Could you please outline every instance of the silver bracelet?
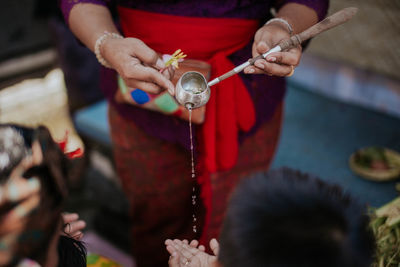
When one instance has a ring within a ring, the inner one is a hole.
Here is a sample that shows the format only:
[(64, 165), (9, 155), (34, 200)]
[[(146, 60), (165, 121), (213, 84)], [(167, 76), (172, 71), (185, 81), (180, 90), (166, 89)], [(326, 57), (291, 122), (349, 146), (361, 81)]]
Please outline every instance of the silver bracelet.
[(279, 22), (283, 24), (287, 27), (288, 30), (290, 35), (294, 34), (293, 33), (293, 29), (291, 25), (290, 26), (289, 22), (282, 18), (273, 18), (269, 20), (263, 25), (267, 25), (274, 22)]
[(105, 31), (103, 35), (98, 38), (95, 43), (94, 52), (99, 63), (108, 68), (112, 68), (112, 66), (105, 60), (101, 54), (100, 50), (102, 43), (108, 38), (121, 39), (125, 38), (124, 37), (117, 33), (112, 33)]

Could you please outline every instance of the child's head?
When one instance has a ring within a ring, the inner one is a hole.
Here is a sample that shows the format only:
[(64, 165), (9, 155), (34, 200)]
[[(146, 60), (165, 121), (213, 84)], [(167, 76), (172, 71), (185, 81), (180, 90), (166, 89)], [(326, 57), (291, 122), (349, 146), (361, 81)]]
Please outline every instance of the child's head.
[(266, 173), (260, 173), (240, 184), (232, 198), (227, 212), (220, 239), (221, 250), (219, 256), (219, 261), (225, 266), (233, 267), (258, 266), (306, 266), (310, 267), (331, 266), (351, 267), (362, 266), (367, 266), (371, 265), (374, 249), (374, 237), (368, 229), (368, 219), (365, 208), (336, 186), (331, 186), (316, 178), (288, 169), (282, 169)]

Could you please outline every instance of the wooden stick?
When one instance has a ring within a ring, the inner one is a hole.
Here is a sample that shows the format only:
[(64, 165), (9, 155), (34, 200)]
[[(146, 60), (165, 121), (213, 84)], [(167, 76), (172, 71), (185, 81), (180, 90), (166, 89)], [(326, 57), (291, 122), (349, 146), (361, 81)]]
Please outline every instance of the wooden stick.
[(265, 53), (254, 58), (250, 59), (246, 62), (238, 66), (232, 70), (216, 78), (208, 83), (209, 86), (215, 85), (221, 81), (238, 73), (242, 71), (246, 67), (254, 64), (256, 60), (260, 59), (264, 59), (267, 55), (273, 52), (278, 52), (290, 49), (299, 45), (303, 42), (325, 31), (344, 23), (349, 20), (357, 13), (358, 9), (354, 7), (349, 7), (341, 10), (335, 13), (309, 28), (302, 32), (293, 36), (289, 39), (283, 40), (276, 46), (270, 50)]
[(289, 49), (296, 46), (309, 39), (314, 37), (319, 34), (332, 28), (344, 23), (352, 18), (356, 13), (358, 9), (354, 7), (349, 7), (341, 10), (328, 17), (304, 31), (291, 37), (290, 39), (284, 40), (279, 43), (282, 51)]

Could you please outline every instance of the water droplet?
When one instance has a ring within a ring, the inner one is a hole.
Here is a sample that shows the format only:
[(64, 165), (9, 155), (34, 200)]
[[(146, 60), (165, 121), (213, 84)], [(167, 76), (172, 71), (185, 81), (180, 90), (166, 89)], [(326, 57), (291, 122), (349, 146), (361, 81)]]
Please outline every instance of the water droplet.
[[(193, 141), (192, 122), (192, 110), (190, 106), (189, 111), (189, 120), (190, 136), (190, 140), (191, 160), (191, 176), (192, 178), (196, 178), (195, 168), (194, 159), (194, 150)], [(197, 220), (197, 219), (194, 213), (193, 216), (192, 214), (194, 226), (193, 224), (193, 232), (195, 233), (197, 232), (197, 228), (195, 224), (195, 223)], [(196, 199), (197, 197), (194, 193), (192, 196), (192, 205), (195, 206), (196, 204)], [(192, 187), (192, 192), (195, 192), (196, 190), (195, 186)]]

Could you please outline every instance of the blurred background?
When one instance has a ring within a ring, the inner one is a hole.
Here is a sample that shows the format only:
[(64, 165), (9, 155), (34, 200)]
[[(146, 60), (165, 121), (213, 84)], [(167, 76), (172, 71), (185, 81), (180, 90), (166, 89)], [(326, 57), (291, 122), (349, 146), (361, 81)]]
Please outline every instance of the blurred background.
[[(332, 0), (329, 11), (330, 15), (344, 7), (354, 6), (359, 8), (358, 14), (349, 22), (315, 38), (304, 53), (301, 64), (290, 79), (285, 104), (285, 115), (280, 144), (272, 167), (288, 166), (318, 175), (341, 186), (361, 200), (377, 208), (396, 197), (396, 176), (387, 181), (373, 181), (364, 179), (352, 172), (349, 166), (349, 158), (357, 149), (373, 146), (383, 147), (400, 152), (400, 23), (400, 0)], [(89, 245), (89, 249), (118, 260), (125, 266), (134, 266), (129, 254), (127, 202), (121, 191), (120, 185), (114, 171), (107, 119), (107, 106), (99, 89), (98, 75), (99, 66), (93, 54), (77, 42), (64, 23), (55, 1), (25, 0), (2, 1), (0, 20), (0, 123), (11, 122), (32, 126), (43, 124), (49, 128), (55, 140), (62, 140), (68, 131), (69, 140), (67, 150), (84, 148), (86, 154), (77, 165), (85, 167), (84, 176), (73, 185), (67, 207), (68, 211), (79, 213), (88, 223), (85, 239)]]

